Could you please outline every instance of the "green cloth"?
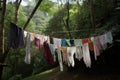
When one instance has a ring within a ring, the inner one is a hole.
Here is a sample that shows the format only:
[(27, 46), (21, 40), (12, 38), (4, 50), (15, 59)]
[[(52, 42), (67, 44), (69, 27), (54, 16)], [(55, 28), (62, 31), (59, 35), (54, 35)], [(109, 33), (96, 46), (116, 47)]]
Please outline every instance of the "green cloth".
[(75, 46), (82, 46), (82, 39), (75, 39), (74, 42), (75, 42)]
[(68, 46), (71, 46), (70, 41), (70, 39), (65, 39), (67, 43)]

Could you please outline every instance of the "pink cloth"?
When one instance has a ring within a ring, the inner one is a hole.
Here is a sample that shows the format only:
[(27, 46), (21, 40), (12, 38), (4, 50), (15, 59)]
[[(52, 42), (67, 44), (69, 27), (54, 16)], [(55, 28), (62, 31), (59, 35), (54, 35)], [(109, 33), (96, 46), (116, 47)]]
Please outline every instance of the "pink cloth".
[(42, 45), (43, 45), (45, 41), (45, 39), (44, 35), (37, 35), (37, 36), (41, 43), (39, 44)]
[(94, 42), (93, 40), (94, 44), (94, 50), (95, 60), (97, 60), (97, 56), (101, 55), (100, 54), (101, 46), (100, 41), (98, 36), (96, 37), (94, 37)]
[(53, 38), (54, 49), (56, 49), (60, 47), (61, 47), (61, 39), (57, 38)]
[(35, 46), (37, 46), (40, 51), (41, 44), (40, 46), (40, 40), (39, 39), (35, 37)]

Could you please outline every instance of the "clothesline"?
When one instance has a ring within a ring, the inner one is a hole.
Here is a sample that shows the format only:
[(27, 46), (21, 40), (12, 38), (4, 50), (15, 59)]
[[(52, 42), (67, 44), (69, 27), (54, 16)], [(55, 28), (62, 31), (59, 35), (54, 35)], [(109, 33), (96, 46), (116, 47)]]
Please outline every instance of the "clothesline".
[[(77, 39), (73, 39), (57, 38), (53, 38), (52, 41), (53, 39), (53, 44), (50, 43), (50, 39), (49, 39), (50, 37), (49, 36), (41, 35), (24, 31), (24, 36), (25, 36), (27, 40), (26, 45), (26, 51), (25, 62), (28, 64), (30, 64), (30, 41), (34, 41), (35, 42), (35, 46), (40, 50), (41, 46), (44, 46), (44, 54), (45, 58), (49, 64), (53, 64), (55, 60), (53, 59), (55, 59), (54, 55), (55, 55), (54, 53), (57, 48), (58, 55), (58, 59), (60, 66), (60, 70), (63, 71), (63, 62), (67, 63), (69, 67), (70, 66), (74, 67), (75, 63), (74, 62), (74, 57), (73, 55), (75, 54), (77, 59), (80, 60), (83, 58), (83, 60), (86, 65), (86, 67), (91, 67), (91, 63), (90, 54), (89, 50), (94, 51), (95, 59), (96, 60), (97, 60), (97, 56), (101, 55), (100, 54), (100, 50), (105, 50), (107, 47), (107, 43), (113, 44), (112, 43), (112, 39), (113, 41), (112, 35), (111, 31), (110, 33), (109, 31), (101, 35), (87, 38)], [(10, 27), (10, 35), (11, 33), (10, 39), (10, 43), (12, 48), (17, 48), (24, 44), (23, 35), (22, 30), (21, 32), (21, 28), (20, 28), (16, 25), (15, 24), (11, 24)], [(62, 50), (62, 54), (61, 52)]]
[(65, 31), (53, 31), (52, 34), (55, 33), (66, 33), (71, 32), (71, 33), (75, 32), (79, 32), (82, 31), (80, 32), (87, 31), (94, 31), (94, 29), (89, 29), (85, 30), (81, 29), (83, 30), (77, 30)]

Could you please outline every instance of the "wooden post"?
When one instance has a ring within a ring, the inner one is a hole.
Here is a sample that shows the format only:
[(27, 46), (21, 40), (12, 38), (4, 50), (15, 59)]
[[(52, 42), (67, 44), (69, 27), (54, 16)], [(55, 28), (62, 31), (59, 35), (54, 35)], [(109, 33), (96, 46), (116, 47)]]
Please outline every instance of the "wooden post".
[[(6, 9), (6, 0), (3, 0), (2, 4), (3, 3), (2, 5), (1, 3), (2, 9), (2, 11), (0, 17), (1, 15), (0, 24), (0, 63), (4, 63), (3, 58), (4, 53), (3, 55), (4, 51), (4, 22)], [(4, 65), (0, 65), (0, 80), (2, 76), (3, 66)]]

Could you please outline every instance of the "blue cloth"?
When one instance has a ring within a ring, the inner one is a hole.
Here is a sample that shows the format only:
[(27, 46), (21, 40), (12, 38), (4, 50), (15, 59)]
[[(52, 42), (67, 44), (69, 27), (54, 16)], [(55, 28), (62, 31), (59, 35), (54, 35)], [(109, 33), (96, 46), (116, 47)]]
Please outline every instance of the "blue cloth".
[(53, 48), (53, 44), (49, 44), (50, 50), (52, 54), (54, 61), (55, 63), (56, 61), (55, 49)]
[(71, 46), (72, 46), (76, 45), (74, 44), (74, 40), (72, 38), (70, 41)]
[(15, 25), (16, 24), (10, 23), (10, 31), (9, 35), (10, 33), (9, 38), (9, 46), (13, 48), (18, 48), (23, 45), (24, 45), (24, 40), (23, 36), (24, 38), (22, 29)]
[(67, 41), (64, 39), (62, 39), (61, 44), (61, 46), (65, 47), (66, 45), (67, 47)]

